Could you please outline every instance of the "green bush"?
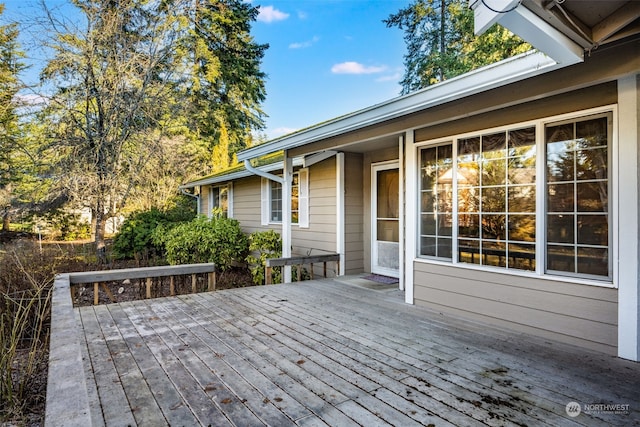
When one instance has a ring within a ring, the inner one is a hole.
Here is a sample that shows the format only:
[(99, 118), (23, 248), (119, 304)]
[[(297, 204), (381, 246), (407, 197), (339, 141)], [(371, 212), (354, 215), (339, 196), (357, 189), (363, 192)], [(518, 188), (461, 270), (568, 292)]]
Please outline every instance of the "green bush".
[(166, 233), (163, 239), (165, 247), (167, 261), (171, 264), (183, 264), (213, 262), (220, 271), (224, 271), (231, 267), (234, 261), (243, 261), (247, 255), (249, 246), (247, 236), (242, 232), (238, 220), (216, 216), (210, 219), (201, 216), (189, 222), (177, 225)]
[(195, 217), (195, 211), (192, 202), (184, 197), (177, 197), (172, 208), (165, 210), (154, 208), (148, 211), (134, 213), (126, 219), (114, 239), (113, 246), (114, 256), (119, 259), (129, 259), (134, 258), (139, 261), (154, 255), (161, 254), (164, 248), (163, 238), (172, 227), (191, 220)]
[[(266, 259), (273, 258), (277, 258), (281, 257), (282, 241), (279, 234), (272, 230), (267, 231), (255, 232), (249, 235), (249, 248), (250, 254), (247, 258), (254, 283), (261, 285), (265, 283), (265, 267)], [(282, 278), (281, 268), (275, 267), (272, 271), (272, 283), (280, 283)]]

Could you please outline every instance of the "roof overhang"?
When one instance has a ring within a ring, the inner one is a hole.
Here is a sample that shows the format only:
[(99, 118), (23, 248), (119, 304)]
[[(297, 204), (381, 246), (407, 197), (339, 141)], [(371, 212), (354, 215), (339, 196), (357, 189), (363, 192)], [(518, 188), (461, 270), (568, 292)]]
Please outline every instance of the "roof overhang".
[(336, 118), (242, 151), (236, 155), (239, 161), (260, 157), (276, 151), (291, 149), (361, 129), (417, 112), (467, 96), (545, 73), (561, 67), (557, 62), (543, 53), (532, 51), (487, 66), (400, 97), (395, 98), (368, 108)]
[(513, 32), (539, 50), (555, 60), (558, 64), (569, 65), (581, 62), (584, 56), (584, 48), (572, 40), (563, 33), (548, 23), (524, 6), (521, 0), (470, 0), (471, 7), (474, 11), (474, 30), (476, 35), (480, 35), (493, 25), (497, 23)]
[[(233, 172), (219, 174), (207, 177), (181, 185), (179, 188), (181, 190), (200, 186), (216, 184), (227, 182), (255, 175), (254, 173), (242, 167), (241, 169)], [(283, 164), (281, 160), (270, 164), (257, 167), (255, 168), (266, 173), (274, 172), (283, 169)], [(293, 167), (303, 166), (303, 158), (298, 158), (293, 160)]]

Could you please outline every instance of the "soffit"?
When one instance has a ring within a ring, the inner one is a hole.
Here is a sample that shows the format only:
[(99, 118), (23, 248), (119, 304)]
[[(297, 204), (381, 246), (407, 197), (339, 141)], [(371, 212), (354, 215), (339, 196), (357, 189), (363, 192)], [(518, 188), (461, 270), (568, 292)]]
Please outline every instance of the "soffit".
[(523, 0), (521, 4), (543, 19), (585, 49), (589, 50), (601, 45), (635, 34), (640, 33), (640, 1), (630, 0)]

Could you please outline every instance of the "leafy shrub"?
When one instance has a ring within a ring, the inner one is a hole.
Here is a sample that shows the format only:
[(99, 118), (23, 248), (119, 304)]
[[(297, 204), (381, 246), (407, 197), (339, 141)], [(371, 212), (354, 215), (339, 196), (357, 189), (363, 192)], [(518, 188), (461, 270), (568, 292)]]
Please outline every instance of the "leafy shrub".
[(76, 213), (72, 213), (61, 210), (56, 210), (46, 216), (46, 218), (52, 230), (50, 237), (58, 238), (62, 240), (68, 241), (84, 239), (88, 239), (91, 235), (90, 230), (90, 224), (82, 220), (80, 215)]
[(148, 257), (162, 252), (164, 245), (163, 237), (170, 229), (179, 224), (192, 220), (195, 216), (195, 211), (190, 200), (185, 200), (185, 197), (179, 197), (170, 209), (164, 210), (153, 208), (148, 211), (134, 213), (125, 220), (120, 230), (114, 238), (113, 249), (114, 256), (119, 259), (127, 259), (134, 258), (139, 261)]
[[(279, 234), (272, 230), (267, 231), (255, 232), (249, 235), (249, 248), (250, 254), (247, 258), (254, 283), (261, 285), (265, 283), (265, 267), (266, 259), (273, 258), (277, 258), (281, 257), (282, 241)], [(274, 268), (272, 271), (272, 283), (280, 283), (282, 278), (281, 268)]]
[(178, 225), (167, 232), (163, 238), (167, 261), (171, 264), (183, 264), (213, 262), (219, 270), (224, 271), (232, 266), (233, 261), (241, 261), (245, 259), (249, 246), (247, 237), (241, 230), (238, 220), (217, 216), (210, 219), (200, 216), (189, 222)]

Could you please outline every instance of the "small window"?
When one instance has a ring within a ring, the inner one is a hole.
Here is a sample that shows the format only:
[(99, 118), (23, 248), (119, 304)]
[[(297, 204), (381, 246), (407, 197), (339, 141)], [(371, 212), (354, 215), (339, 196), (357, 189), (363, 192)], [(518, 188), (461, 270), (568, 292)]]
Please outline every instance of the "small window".
[(207, 214), (210, 218), (215, 214), (219, 214), (225, 217), (230, 217), (229, 206), (229, 196), (230, 188), (227, 184), (222, 186), (213, 186), (209, 188), (209, 209)]
[[(291, 190), (291, 223), (303, 227), (308, 227), (308, 169), (301, 169), (293, 174)], [(283, 201), (282, 186), (280, 183), (262, 178), (262, 224), (266, 225), (270, 223), (281, 223), (283, 218), (282, 199)]]

